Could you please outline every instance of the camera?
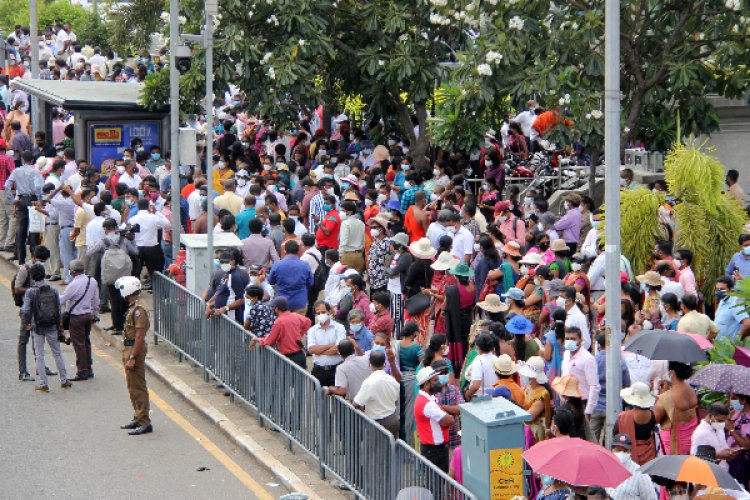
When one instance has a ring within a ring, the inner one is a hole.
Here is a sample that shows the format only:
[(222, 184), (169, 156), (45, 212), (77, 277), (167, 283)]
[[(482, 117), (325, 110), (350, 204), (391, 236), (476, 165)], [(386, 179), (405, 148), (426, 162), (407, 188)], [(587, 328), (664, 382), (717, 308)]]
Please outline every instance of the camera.
[(193, 56), (192, 51), (190, 47), (186, 45), (178, 45), (175, 50), (174, 58), (174, 62), (179, 73), (183, 74), (190, 70), (191, 65), (191, 61)]
[(122, 223), (119, 229), (119, 233), (121, 237), (125, 237), (129, 234), (132, 234), (140, 232), (140, 228), (139, 224)]

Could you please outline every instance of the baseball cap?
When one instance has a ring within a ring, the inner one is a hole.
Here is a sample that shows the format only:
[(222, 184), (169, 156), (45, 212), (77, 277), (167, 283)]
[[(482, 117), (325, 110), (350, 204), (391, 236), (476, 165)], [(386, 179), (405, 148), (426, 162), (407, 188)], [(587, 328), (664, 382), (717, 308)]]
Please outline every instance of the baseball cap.
[(421, 387), (423, 385), (431, 379), (438, 376), (438, 372), (437, 372), (431, 367), (425, 367), (420, 370), (417, 374), (417, 385)]
[(612, 447), (620, 447), (629, 450), (632, 448), (632, 441), (629, 435), (622, 433), (618, 433), (620, 434), (615, 435), (612, 442)]

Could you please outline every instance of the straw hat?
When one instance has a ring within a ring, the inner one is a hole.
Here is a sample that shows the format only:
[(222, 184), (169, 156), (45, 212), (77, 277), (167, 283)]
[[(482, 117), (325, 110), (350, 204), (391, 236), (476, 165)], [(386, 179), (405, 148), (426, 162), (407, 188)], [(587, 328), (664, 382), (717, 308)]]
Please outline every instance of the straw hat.
[(387, 146), (379, 145), (374, 148), (372, 155), (375, 160), (379, 162), (390, 158), (389, 152)]
[(511, 358), (508, 354), (503, 354), (493, 360), (493, 367), (496, 372), (501, 375), (506, 376), (516, 373), (516, 364)]
[(548, 378), (544, 371), (545, 367), (545, 363), (543, 358), (539, 356), (532, 356), (524, 363), (519, 364), (518, 372), (520, 375), (535, 379), (538, 383), (543, 384), (548, 383)]
[(662, 286), (663, 284), (661, 280), (661, 276), (655, 271), (647, 271), (645, 274), (637, 276), (637, 280), (639, 283), (646, 284), (650, 286)]
[(387, 229), (390, 224), (391, 223), (389, 218), (384, 215), (379, 213), (379, 214), (371, 218), (370, 218), (368, 222), (373, 222)]
[(448, 272), (456, 276), (469, 277), (473, 277), (474, 273), (472, 269), (464, 262), (460, 262), (457, 266)]
[(556, 239), (551, 242), (550, 250), (554, 252), (561, 251), (568, 251), (569, 249), (568, 245), (567, 245), (563, 239)]
[(656, 399), (650, 392), (648, 385), (642, 382), (634, 382), (630, 387), (622, 389), (620, 392), (621, 397), (626, 403), (639, 408), (651, 408), (655, 403)]
[(493, 313), (504, 312), (508, 310), (509, 306), (501, 300), (499, 296), (495, 294), (488, 294), (485, 298), (485, 300), (477, 303), (477, 306), (485, 311)]
[(441, 252), (436, 261), (431, 264), (430, 267), (435, 270), (440, 271), (446, 271), (455, 268), (460, 262), (460, 260), (454, 257), (447, 251)]
[(503, 246), (502, 249), (503, 252), (508, 255), (521, 257), (520, 250), (520, 246), (518, 242), (514, 241), (510, 241)]
[(538, 266), (543, 264), (540, 254), (536, 253), (527, 253), (518, 263), (534, 266)]
[(359, 202), (360, 198), (356, 191), (347, 191), (344, 196), (344, 201), (352, 201)]
[(392, 242), (399, 244), (404, 247), (408, 247), (409, 245), (409, 238), (407, 234), (405, 233), (399, 233), (392, 237)]
[(437, 251), (431, 244), (430, 239), (423, 237), (409, 245), (409, 250), (412, 255), (418, 258), (425, 259), (431, 258), (436, 255)]
[(578, 379), (573, 375), (567, 375), (562, 377), (557, 377), (552, 381), (551, 386), (559, 395), (569, 397), (575, 397), (579, 398), (583, 397), (582, 393), (580, 392)]

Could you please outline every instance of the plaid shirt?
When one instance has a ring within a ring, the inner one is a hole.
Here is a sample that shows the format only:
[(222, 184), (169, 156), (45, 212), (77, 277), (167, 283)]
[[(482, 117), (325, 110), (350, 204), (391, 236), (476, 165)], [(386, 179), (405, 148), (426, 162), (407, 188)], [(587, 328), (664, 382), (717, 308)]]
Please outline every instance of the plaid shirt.
[(4, 153), (0, 155), (0, 189), (4, 189), (6, 181), (10, 174), (15, 168), (15, 164), (12, 158), (11, 158)]
[(409, 188), (402, 194), (401, 199), (401, 211), (404, 215), (409, 207), (415, 204), (414, 198), (417, 191), (424, 191), (424, 188), (421, 186), (414, 186)]
[[(436, 394), (436, 399), (439, 404), (444, 405), (450, 405), (454, 406), (459, 404), (464, 403), (464, 399), (459, 389), (455, 385), (448, 384), (445, 390)], [(460, 425), (457, 420), (449, 429), (449, 446), (452, 448), (461, 445), (461, 437), (458, 433)]]
[(381, 333), (385, 333), (389, 337), (391, 336), (394, 328), (393, 320), (390, 315), (389, 311), (385, 310), (380, 314), (375, 314), (367, 325), (367, 328), (374, 334)]

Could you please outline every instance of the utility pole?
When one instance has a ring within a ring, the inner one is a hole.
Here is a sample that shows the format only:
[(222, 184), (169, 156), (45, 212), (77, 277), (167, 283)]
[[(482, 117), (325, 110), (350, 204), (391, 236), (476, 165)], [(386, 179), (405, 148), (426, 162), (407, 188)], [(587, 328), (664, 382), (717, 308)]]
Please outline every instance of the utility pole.
[[(30, 28), (31, 72), (32, 79), (39, 79), (39, 52), (38, 29), (38, 0), (30, 0)], [(32, 95), (30, 104), (31, 114), (32, 133), (36, 133), (40, 128), (41, 115), (38, 108), (38, 99)], [(51, 136), (47, 139), (51, 141)]]
[(205, 28), (204, 32), (205, 44), (206, 98), (206, 142), (205, 153), (207, 169), (207, 254), (209, 261), (208, 269), (213, 269), (214, 250), (213, 245), (213, 221), (214, 213), (213, 204), (214, 200), (213, 193), (213, 101), (213, 24), (214, 18), (218, 13), (218, 0), (205, 0)]
[(620, 220), (620, 123), (621, 109), (620, 86), (620, 0), (606, 0), (605, 9), (605, 177), (605, 209), (606, 217), (605, 272), (606, 279), (605, 294), (610, 299), (606, 311), (606, 333), (607, 337), (606, 360), (606, 446), (611, 448), (612, 440), (612, 430), (621, 408), (620, 393), (622, 382), (621, 359), (621, 310), (619, 306), (620, 288), (620, 257), (621, 253)]
[(172, 236), (172, 258), (176, 261), (180, 247), (181, 220), (180, 213), (180, 198), (181, 194), (179, 173), (180, 169), (179, 146), (180, 105), (179, 90), (179, 82), (180, 74), (177, 68), (176, 48), (179, 43), (179, 0), (170, 0), (170, 64), (169, 68), (170, 74), (170, 119), (171, 185)]

